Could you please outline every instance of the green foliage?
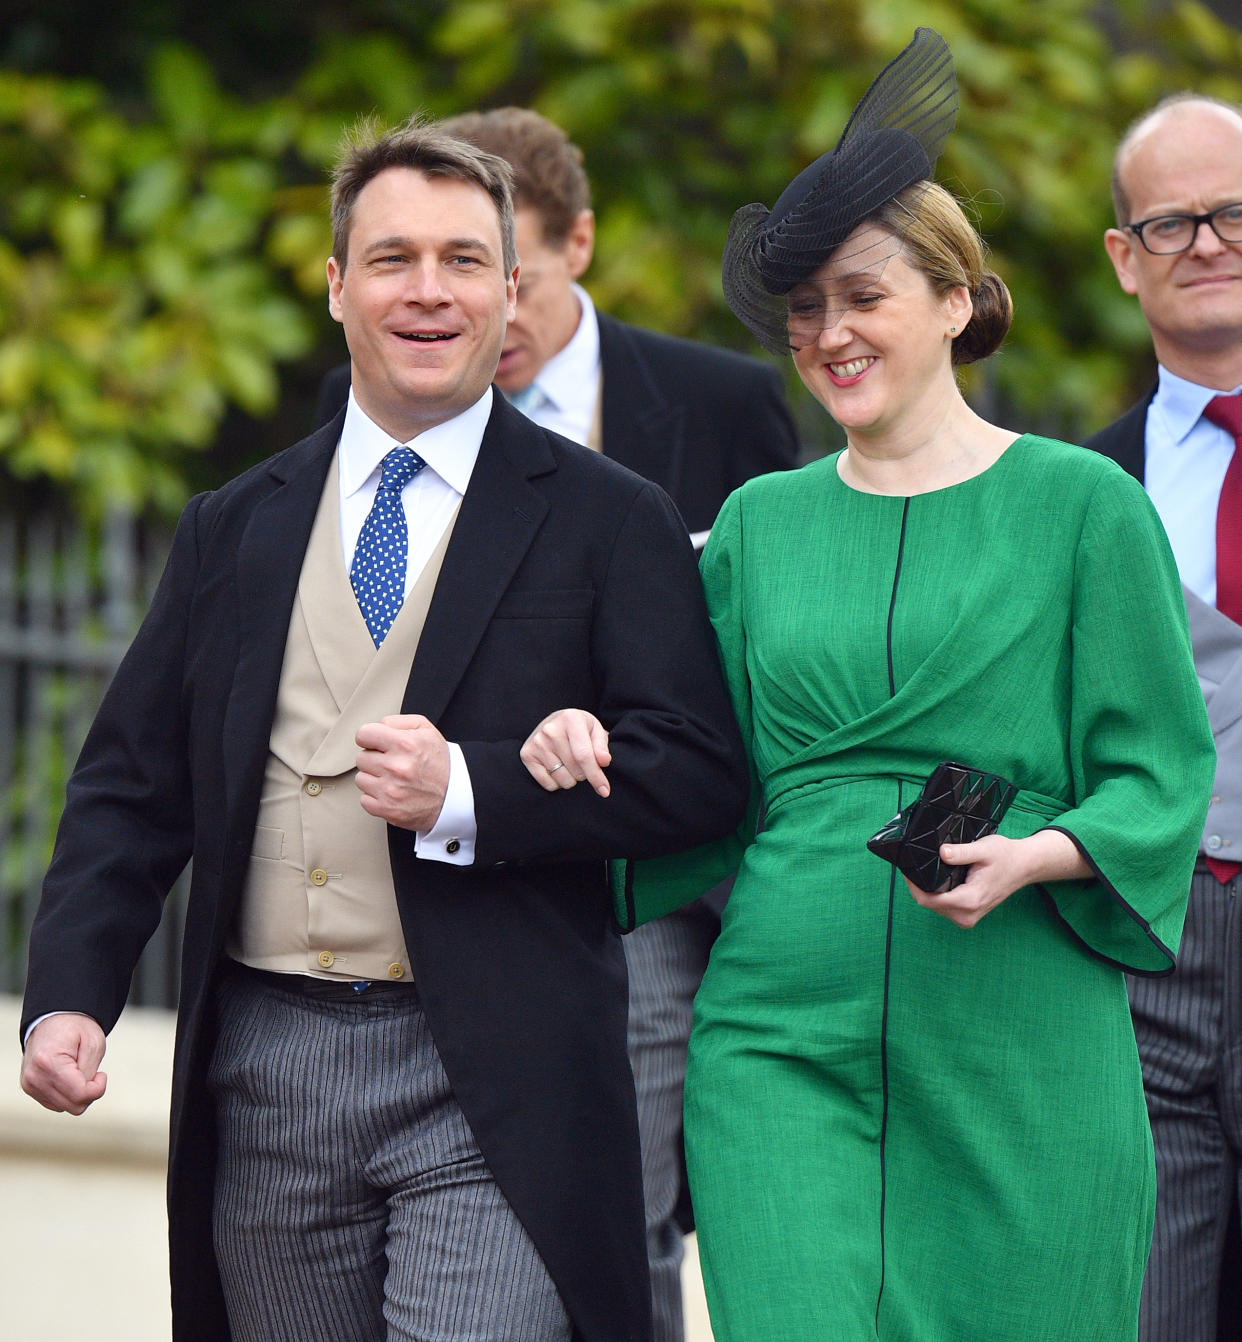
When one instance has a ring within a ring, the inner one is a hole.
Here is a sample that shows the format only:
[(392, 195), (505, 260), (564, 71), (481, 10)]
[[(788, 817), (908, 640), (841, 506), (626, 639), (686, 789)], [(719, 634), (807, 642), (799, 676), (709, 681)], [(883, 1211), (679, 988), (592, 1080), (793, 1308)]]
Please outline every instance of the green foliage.
[(285, 148), (268, 112), (242, 106), (222, 93), (202, 59), (184, 48), (168, 47), (151, 63), (149, 112), (136, 123), (123, 118), (94, 84), (0, 73), (0, 456), (16, 478), (47, 477), (96, 509), (106, 501), (177, 508), (184, 499), (185, 455), (210, 446), (228, 403), (257, 415), (270, 411), (278, 399), (277, 363), (306, 353), (314, 330), (285, 265), (268, 251), (275, 220), (297, 218), (274, 153)]
[[(938, 175), (971, 203), (1016, 301), (1016, 324), (1005, 349), (966, 385), (1013, 426), (1076, 436), (1114, 414), (1151, 374), (1147, 335), (1134, 301), (1120, 293), (1103, 250), (1111, 154), (1124, 125), (1164, 93), (1187, 87), (1242, 101), (1242, 35), (1195, 1), (1074, 0), (678, 0), (356, 0), (350, 7), (314, 0), (276, 26), (230, 0), (227, 22), (195, 27), (197, 48), (168, 39), (191, 10), (133, 2), (145, 45), (145, 85), (0, 72), (0, 453), (13, 475), (50, 478), (90, 501), (117, 498), (174, 507), (230, 406), (263, 418), (287, 389), (271, 429), (255, 423), (245, 436), (252, 460), (309, 427), (307, 388), (344, 347), (324, 308), (325, 178), (344, 124), (365, 111), (394, 122), (418, 107), (433, 115), (507, 103), (533, 105), (564, 126), (585, 152), (599, 220), (597, 254), (587, 282), (601, 307), (660, 328), (746, 349), (752, 342), (721, 300), (718, 261), (731, 212), (752, 199), (771, 203), (794, 172), (835, 143), (854, 100), (921, 22), (942, 31), (955, 52), (963, 107)], [(823, 436), (822, 415), (805, 414), (812, 433)], [(42, 30), (24, 29), (31, 50)]]

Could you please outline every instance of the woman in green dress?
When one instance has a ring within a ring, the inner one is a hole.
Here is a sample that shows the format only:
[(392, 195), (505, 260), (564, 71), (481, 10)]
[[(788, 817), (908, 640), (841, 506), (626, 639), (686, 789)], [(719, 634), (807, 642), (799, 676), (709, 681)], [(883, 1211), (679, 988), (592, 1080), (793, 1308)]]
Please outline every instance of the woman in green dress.
[[(961, 397), (953, 367), (993, 352), (1009, 327), (1010, 299), (956, 201), (928, 179), (953, 110), (952, 70), (940, 39), (923, 29), (860, 102), (841, 143), (793, 182), (771, 212), (751, 205), (735, 219), (725, 259), (726, 296), (765, 344), (791, 353), (804, 383), (846, 432), (845, 450), (796, 471), (752, 480), (727, 501), (702, 558), (703, 585), (753, 771), (756, 818), (730, 842), (629, 868), (621, 886), (628, 918), (689, 898), (734, 869), (738, 876), (697, 1002), (686, 1085), (685, 1139), (707, 1291), (716, 1342), (1117, 1342), (1134, 1338), (1155, 1193), (1150, 1136), (1122, 972), (1170, 972), (1212, 779), (1213, 747), (1191, 659), (1180, 586), (1160, 524), (1142, 489), (1111, 462), (1077, 447), (1003, 429), (982, 420)], [(918, 890), (865, 845), (946, 758), (1003, 775), (1019, 789), (998, 833), (939, 853), (969, 874), (954, 890)], [(542, 786), (605, 785), (606, 725), (572, 709), (543, 722), (522, 750)]]

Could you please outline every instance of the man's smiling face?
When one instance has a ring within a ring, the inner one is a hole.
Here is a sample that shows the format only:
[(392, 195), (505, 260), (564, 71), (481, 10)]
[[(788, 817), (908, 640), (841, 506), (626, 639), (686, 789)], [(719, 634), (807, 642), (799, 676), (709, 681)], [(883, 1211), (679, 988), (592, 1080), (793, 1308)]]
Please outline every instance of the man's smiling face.
[(401, 442), (462, 412), (479, 399), (493, 378), (508, 322), (514, 317), (518, 271), (505, 273), (499, 217), (488, 192), (471, 182), (396, 166), (379, 173), (360, 191), (352, 212), (346, 263), (328, 259), (329, 311), (343, 326), (351, 357), (353, 390), (360, 406), (375, 423)]

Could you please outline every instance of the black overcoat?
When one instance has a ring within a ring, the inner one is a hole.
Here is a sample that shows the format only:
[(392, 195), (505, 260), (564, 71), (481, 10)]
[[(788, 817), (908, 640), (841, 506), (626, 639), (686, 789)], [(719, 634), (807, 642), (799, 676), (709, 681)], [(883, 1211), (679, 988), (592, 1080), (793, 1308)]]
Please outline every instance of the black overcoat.
[(1145, 483), (1145, 441), (1147, 413), (1155, 392), (1154, 388), (1148, 396), (1130, 407), (1123, 415), (1085, 440), (1085, 446), (1111, 458), (1141, 483)]
[[(475, 865), (465, 869), (416, 859), (409, 832), (389, 828), (391, 867), (414, 979), (449, 1078), (495, 1176), (550, 1269), (583, 1342), (647, 1339), (649, 1302), (634, 1102), (627, 1060), (624, 960), (609, 912), (604, 859), (675, 851), (731, 829), (745, 805), (745, 768), (684, 528), (664, 492), (625, 469), (532, 424), (497, 397), (444, 562), (401, 708), (426, 715), (464, 749), (474, 791), (479, 830)], [(224, 1342), (228, 1336), (209, 1234), (216, 1133), (204, 1078), (213, 1043), (213, 982), (244, 886), (288, 624), (303, 555), (342, 421), (338, 417), (299, 444), (186, 506), (151, 610), (105, 697), (74, 774), (31, 943), (24, 1023), (49, 1010), (82, 1010), (110, 1030), (124, 1005), (131, 973), (177, 874), (192, 855), (173, 1084), (169, 1198), (174, 1342)], [(612, 796), (603, 800), (586, 787), (548, 794), (531, 781), (517, 754), (521, 741), (546, 714), (564, 705), (593, 709), (610, 729)]]

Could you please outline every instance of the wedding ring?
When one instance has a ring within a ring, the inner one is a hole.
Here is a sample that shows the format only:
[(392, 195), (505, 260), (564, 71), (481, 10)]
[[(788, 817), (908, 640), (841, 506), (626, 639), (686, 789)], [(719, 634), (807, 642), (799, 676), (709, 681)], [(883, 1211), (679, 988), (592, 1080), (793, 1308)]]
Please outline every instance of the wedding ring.
[(564, 766), (563, 762), (559, 762), (547, 770), (549, 774), (553, 773), (557, 770), (563, 768)]

